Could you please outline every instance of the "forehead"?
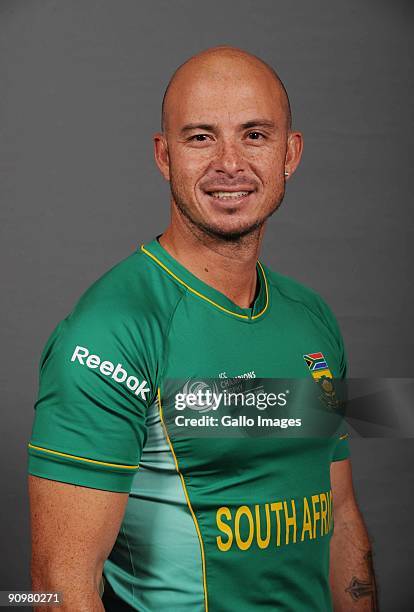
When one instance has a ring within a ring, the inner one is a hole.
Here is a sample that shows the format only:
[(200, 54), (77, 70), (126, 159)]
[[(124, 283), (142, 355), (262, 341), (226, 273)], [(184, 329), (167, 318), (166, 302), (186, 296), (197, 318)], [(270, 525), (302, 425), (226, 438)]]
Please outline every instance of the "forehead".
[(169, 129), (180, 129), (184, 124), (196, 122), (223, 124), (239, 124), (258, 117), (269, 119), (277, 123), (283, 120), (285, 111), (281, 89), (275, 77), (267, 69), (247, 64), (237, 64), (233, 62), (223, 62), (221, 66), (212, 67), (207, 64), (196, 67), (192, 66), (177, 78), (170, 90), (166, 107)]

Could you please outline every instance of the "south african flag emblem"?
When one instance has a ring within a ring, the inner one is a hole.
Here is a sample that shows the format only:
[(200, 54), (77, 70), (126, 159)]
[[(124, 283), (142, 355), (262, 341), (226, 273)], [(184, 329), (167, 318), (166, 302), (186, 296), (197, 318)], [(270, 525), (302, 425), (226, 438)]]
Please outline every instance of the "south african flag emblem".
[(321, 352), (312, 353), (303, 355), (305, 361), (314, 379), (317, 380), (323, 376), (332, 378), (332, 375), (329, 369), (328, 365), (324, 356)]

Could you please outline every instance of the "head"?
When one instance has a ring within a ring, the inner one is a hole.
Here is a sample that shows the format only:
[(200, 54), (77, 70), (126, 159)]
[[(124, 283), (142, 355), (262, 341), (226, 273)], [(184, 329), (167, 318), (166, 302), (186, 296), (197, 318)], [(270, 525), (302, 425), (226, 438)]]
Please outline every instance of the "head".
[(286, 180), (293, 174), (299, 162), (302, 150), (302, 135), (292, 130), (290, 105), (286, 91), (275, 71), (260, 59), (239, 49), (228, 47), (217, 47), (203, 52), (191, 58), (178, 68), (170, 80), (164, 96), (162, 114), (162, 131), (154, 136), (156, 162), (165, 179), (170, 182), (172, 205), (185, 222), (215, 238), (234, 241), (260, 229), (268, 217), (274, 213), (283, 200)]

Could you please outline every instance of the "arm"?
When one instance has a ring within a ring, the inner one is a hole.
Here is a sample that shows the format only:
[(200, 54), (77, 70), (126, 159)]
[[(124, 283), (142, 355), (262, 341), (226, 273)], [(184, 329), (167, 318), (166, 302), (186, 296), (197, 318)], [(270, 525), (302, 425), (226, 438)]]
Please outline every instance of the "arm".
[(356, 501), (352, 481), (352, 475), (350, 459), (339, 461), (332, 461), (331, 466), (331, 486), (333, 495), (334, 515), (334, 532), (331, 540), (330, 551), (330, 581), (334, 607), (335, 612), (378, 612), (377, 592), (372, 559), (372, 551), (366, 528)]
[(104, 610), (99, 593), (99, 584), (104, 563), (111, 550), (119, 531), (129, 494), (101, 490), (68, 484), (29, 475), (29, 491), (31, 518), (32, 548), (31, 566), (32, 582), (32, 589), (36, 591), (61, 591), (63, 595), (63, 605), (58, 607), (44, 606), (34, 607), (35, 612), (50, 612), (55, 609), (61, 612), (95, 612)]

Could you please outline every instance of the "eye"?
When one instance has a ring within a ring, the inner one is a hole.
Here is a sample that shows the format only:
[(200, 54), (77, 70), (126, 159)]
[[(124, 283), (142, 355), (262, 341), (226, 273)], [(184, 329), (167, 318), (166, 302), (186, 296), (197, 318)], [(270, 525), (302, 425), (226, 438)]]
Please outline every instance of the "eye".
[(263, 134), (259, 132), (255, 131), (253, 131), (248, 134), (248, 138), (252, 140), (258, 140), (262, 138), (265, 138)]
[(190, 141), (203, 142), (204, 142), (208, 139), (208, 135), (204, 134), (195, 134), (189, 138)]

